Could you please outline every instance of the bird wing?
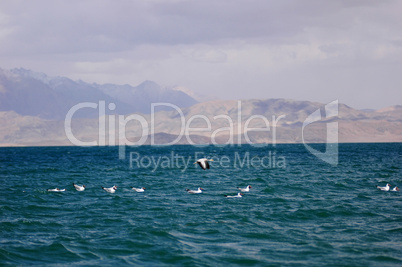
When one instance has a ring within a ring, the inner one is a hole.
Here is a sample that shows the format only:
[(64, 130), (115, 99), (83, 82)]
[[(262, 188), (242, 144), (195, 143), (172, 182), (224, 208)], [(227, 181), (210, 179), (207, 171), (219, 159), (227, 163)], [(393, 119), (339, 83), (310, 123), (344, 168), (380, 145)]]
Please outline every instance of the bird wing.
[(205, 170), (206, 169), (206, 165), (205, 167), (204, 162), (198, 161), (197, 162), (201, 168)]
[(209, 165), (208, 161), (205, 161), (206, 168), (209, 169), (210, 169), (210, 165)]

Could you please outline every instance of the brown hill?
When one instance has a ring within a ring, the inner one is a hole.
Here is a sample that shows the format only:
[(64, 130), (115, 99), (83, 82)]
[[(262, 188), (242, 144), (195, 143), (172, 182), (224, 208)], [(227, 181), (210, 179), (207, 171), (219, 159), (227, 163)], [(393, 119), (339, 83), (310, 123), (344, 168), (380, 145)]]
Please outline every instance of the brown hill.
[[(133, 114), (129, 116), (107, 115), (98, 119), (74, 119), (71, 124), (71, 134), (66, 134), (65, 120), (47, 120), (37, 117), (20, 115), (14, 112), (0, 112), (0, 145), (4, 146), (19, 145), (27, 146), (46, 145), (77, 145), (74, 139), (81, 141), (81, 144), (107, 144), (197, 144), (214, 143), (218, 144), (233, 143), (297, 143), (306, 142), (327, 142), (327, 128), (330, 123), (338, 123), (338, 142), (402, 142), (402, 108), (398, 106), (374, 112), (356, 110), (343, 104), (338, 104), (338, 112), (326, 114), (324, 104), (305, 101), (297, 101), (281, 99), (269, 99), (265, 100), (213, 101), (202, 103), (186, 108), (179, 108), (173, 105), (161, 107), (166, 110), (157, 112), (153, 114)], [(307, 124), (306, 119), (313, 114), (317, 115), (314, 122)]]

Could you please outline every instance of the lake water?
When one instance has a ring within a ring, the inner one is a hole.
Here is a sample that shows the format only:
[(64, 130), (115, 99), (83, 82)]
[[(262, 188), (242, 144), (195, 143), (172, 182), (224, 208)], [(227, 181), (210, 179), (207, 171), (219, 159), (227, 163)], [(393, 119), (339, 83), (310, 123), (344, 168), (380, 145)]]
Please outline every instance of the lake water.
[[(276, 266), (321, 266), (326, 265), (361, 266), (402, 266), (402, 192), (384, 192), (377, 189), (377, 185), (402, 186), (402, 143), (386, 143), (382, 144), (339, 144), (339, 164), (334, 166), (322, 161), (308, 152), (304, 146), (295, 144), (258, 147), (248, 146), (210, 146), (126, 147), (124, 153), (125, 159), (119, 159), (119, 147), (46, 147), (0, 148), (0, 177), (2, 184), (0, 191), (0, 265), (83, 265), (200, 266)], [(195, 158), (212, 157), (211, 169), (205, 170), (194, 164)], [(252, 185), (250, 192), (245, 192), (242, 198), (227, 198), (223, 195), (235, 195), (246, 185)], [(80, 192), (75, 190), (71, 183), (86, 184), (86, 191)], [(114, 185), (118, 187), (114, 194), (106, 193), (101, 187), (110, 187)], [(197, 189), (204, 188), (203, 194), (188, 194), (185, 189)], [(65, 188), (66, 192), (48, 192), (47, 188)], [(130, 187), (146, 187), (145, 193), (137, 193)], [(323, 145), (316, 146), (323, 150)]]

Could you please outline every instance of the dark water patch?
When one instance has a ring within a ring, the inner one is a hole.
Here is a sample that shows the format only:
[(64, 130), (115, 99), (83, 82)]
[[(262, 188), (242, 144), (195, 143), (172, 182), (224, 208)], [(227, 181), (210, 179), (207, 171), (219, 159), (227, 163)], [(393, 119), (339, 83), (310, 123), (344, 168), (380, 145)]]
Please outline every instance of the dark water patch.
[(384, 230), (390, 233), (397, 233), (402, 234), (402, 227), (398, 227), (396, 228), (386, 229)]
[(401, 257), (397, 258), (392, 257), (388, 256), (378, 256), (374, 257), (370, 257), (369, 261), (370, 260), (372, 260), (379, 263), (380, 264), (386, 264), (391, 263), (398, 264), (402, 264), (402, 259)]

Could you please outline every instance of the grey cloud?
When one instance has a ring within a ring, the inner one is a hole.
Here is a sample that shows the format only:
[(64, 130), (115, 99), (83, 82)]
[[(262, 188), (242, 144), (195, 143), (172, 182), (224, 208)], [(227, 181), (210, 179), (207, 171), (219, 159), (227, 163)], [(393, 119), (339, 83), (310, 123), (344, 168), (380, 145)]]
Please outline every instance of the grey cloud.
[(224, 62), (227, 60), (227, 56), (223, 51), (214, 49), (199, 49), (192, 52), (192, 58), (197, 61), (201, 61), (213, 63), (219, 63)]
[[(52, 74), (96, 82), (129, 83), (136, 84), (149, 78), (160, 83), (183, 84), (193, 90), (239, 98), (262, 97), (272, 97), (275, 90), (276, 97), (300, 96), (303, 100), (324, 99), (329, 95), (351, 100), (349, 104), (367, 107), (374, 99), (393, 104), (399, 101), (394, 92), (401, 84), (400, 76), (402, 56), (400, 28), (402, 28), (401, 1), (348, 0), (336, 1), (307, 0), (299, 1), (234, 0), (230, 1), (216, 0), (194, 1), (179, 0), (121, 1), (102, 0), (70, 1), (38, 0), (34, 1), (0, 1), (0, 53), (2, 68), (24, 67)], [(371, 97), (357, 99), (350, 94), (363, 96), (370, 90)]]
[(30, 53), (66, 53), (92, 51), (107, 52), (130, 50), (133, 46), (144, 44), (157, 44), (170, 45), (204, 43), (213, 43), (233, 39), (265, 39), (263, 41), (282, 42), (302, 31), (306, 27), (325, 25), (335, 27), (345, 27), (354, 19), (349, 16), (340, 21), (331, 17), (344, 8), (350, 5), (348, 1), (342, 3), (323, 1), (265, 1), (261, 0), (247, 1), (234, 0), (229, 3), (225, 1), (160, 1), (155, 2), (127, 1), (81, 1), (77, 2), (63, 1), (32, 1), (1, 4), (6, 7), (3, 10), (10, 15), (8, 24), (2, 26), (11, 28), (13, 32), (5, 42), (10, 42), (8, 50)]

